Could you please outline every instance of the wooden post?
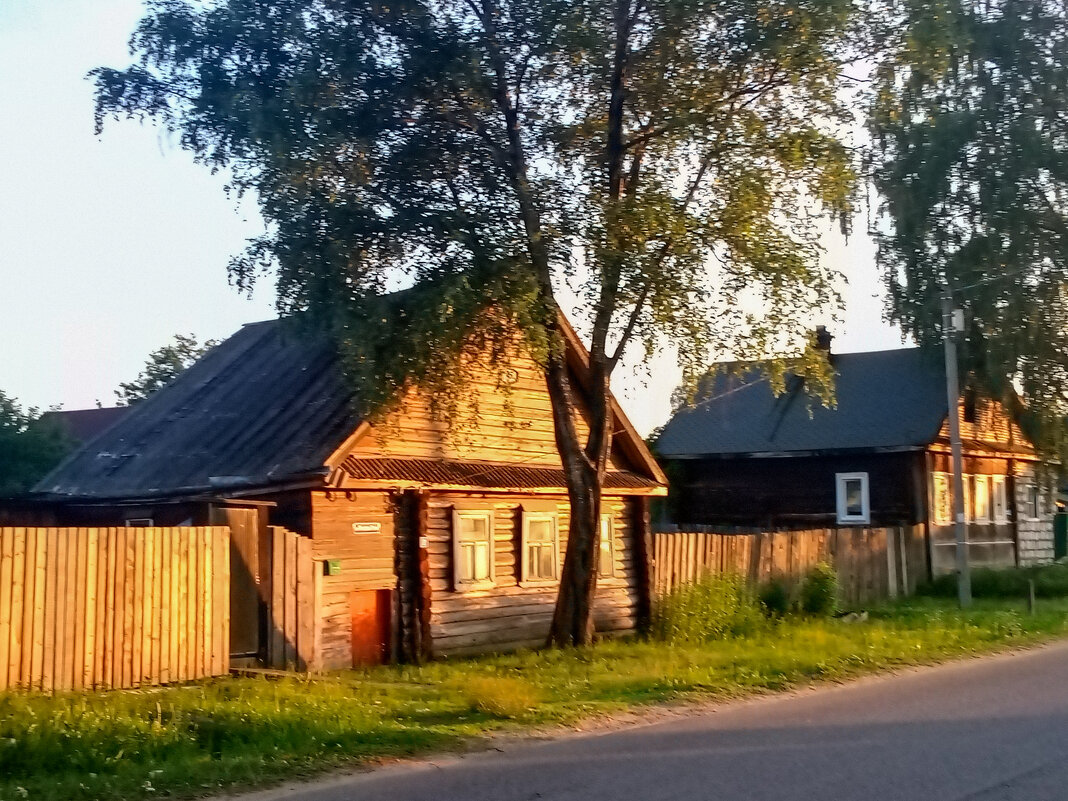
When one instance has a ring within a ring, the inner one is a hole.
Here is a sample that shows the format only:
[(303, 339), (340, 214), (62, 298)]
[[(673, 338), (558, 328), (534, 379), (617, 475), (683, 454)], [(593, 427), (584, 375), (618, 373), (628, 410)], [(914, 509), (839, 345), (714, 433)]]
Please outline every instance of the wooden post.
[(414, 552), (417, 580), (415, 586), (415, 599), (414, 610), (415, 618), (416, 646), (413, 654), (417, 664), (433, 657), (433, 644), (431, 622), (432, 589), (429, 574), (429, 553), (428, 528), (429, 520), (428, 495), (420, 490), (418, 498), (418, 511), (416, 517)]

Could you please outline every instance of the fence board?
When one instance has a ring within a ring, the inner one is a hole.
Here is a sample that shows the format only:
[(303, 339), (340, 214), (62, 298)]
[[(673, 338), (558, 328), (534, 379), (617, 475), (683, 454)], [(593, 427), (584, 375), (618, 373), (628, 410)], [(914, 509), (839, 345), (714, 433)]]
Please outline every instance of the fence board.
[(925, 570), (922, 536), (912, 527), (870, 529), (854, 528), (738, 533), (721, 533), (707, 530), (654, 532), (653, 552), (654, 557), (652, 586), (659, 597), (708, 573), (737, 573), (758, 584), (778, 577), (795, 584), (811, 567), (820, 562), (829, 562), (838, 572), (840, 600), (847, 608), (902, 594), (910, 594), (915, 590), (916, 580)]
[[(0, 528), (0, 687), (46, 690), (133, 687), (226, 673), (229, 668), (228, 649), (229, 529), (23, 528)], [(185, 602), (184, 612), (173, 600)]]
[(320, 636), (319, 613), (321, 606), (321, 573), (319, 564), (314, 558), (310, 540), (284, 528), (272, 527), (269, 539), (271, 546), (270, 562), (271, 590), (269, 617), (270, 629), (268, 640), (268, 666), (282, 669), (318, 670), (320, 662)]

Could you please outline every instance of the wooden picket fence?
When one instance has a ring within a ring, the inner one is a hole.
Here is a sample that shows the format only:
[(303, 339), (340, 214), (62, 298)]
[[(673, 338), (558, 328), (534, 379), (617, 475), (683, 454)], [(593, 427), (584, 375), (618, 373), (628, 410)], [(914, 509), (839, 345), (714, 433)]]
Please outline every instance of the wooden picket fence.
[(708, 573), (735, 573), (746, 577), (755, 584), (775, 578), (796, 582), (816, 563), (830, 563), (838, 573), (840, 601), (848, 607), (913, 593), (918, 582), (926, 578), (927, 569), (922, 527), (892, 527), (888, 528), (850, 528), (742, 533), (690, 532), (659, 532), (654, 535), (653, 587), (655, 595), (661, 596)]
[(271, 668), (305, 671), (320, 670), (321, 654), (319, 615), (321, 599), (322, 570), (319, 562), (314, 559), (311, 540), (280, 527), (270, 527), (270, 598), (268, 624), (267, 663)]
[(189, 680), (229, 672), (229, 529), (222, 527), (126, 528), (50, 528), (0, 527), (0, 687), (46, 690), (129, 688)]

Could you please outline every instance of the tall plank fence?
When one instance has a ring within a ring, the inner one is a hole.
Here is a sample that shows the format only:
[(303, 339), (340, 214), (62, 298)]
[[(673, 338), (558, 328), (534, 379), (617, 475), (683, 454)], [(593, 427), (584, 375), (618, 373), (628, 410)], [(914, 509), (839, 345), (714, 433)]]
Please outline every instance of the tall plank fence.
[(830, 563), (838, 573), (840, 602), (848, 607), (913, 593), (917, 583), (926, 577), (926, 555), (922, 527), (893, 527), (889, 528), (849, 528), (728, 534), (705, 531), (657, 532), (654, 536), (654, 594), (661, 596), (708, 573), (737, 573), (758, 584), (777, 577), (792, 582), (799, 581), (806, 571), (819, 562)]
[(267, 663), (271, 668), (313, 671), (320, 669), (321, 657), (319, 614), (321, 594), (322, 571), (318, 562), (314, 559), (311, 540), (281, 527), (271, 527), (269, 564), (271, 593), (268, 622)]
[(12, 528), (0, 528), (0, 688), (53, 690), (127, 688), (187, 680), (226, 673), (229, 669), (229, 531), (226, 527), (124, 528)]

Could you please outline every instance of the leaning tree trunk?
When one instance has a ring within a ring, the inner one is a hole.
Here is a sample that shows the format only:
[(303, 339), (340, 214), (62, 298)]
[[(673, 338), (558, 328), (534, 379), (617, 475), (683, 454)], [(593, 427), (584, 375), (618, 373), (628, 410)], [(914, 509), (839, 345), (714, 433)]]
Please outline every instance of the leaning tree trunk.
[(558, 595), (547, 644), (558, 646), (580, 646), (592, 643), (594, 632), (593, 608), (597, 585), (600, 529), (601, 498), (612, 430), (608, 400), (608, 374), (601, 364), (591, 364), (589, 393), (590, 431), (585, 446), (581, 442), (576, 424), (576, 410), (563, 349), (556, 349), (546, 366), (546, 379), (553, 410), (555, 435), (564, 470), (570, 505), (568, 540), (561, 572)]

